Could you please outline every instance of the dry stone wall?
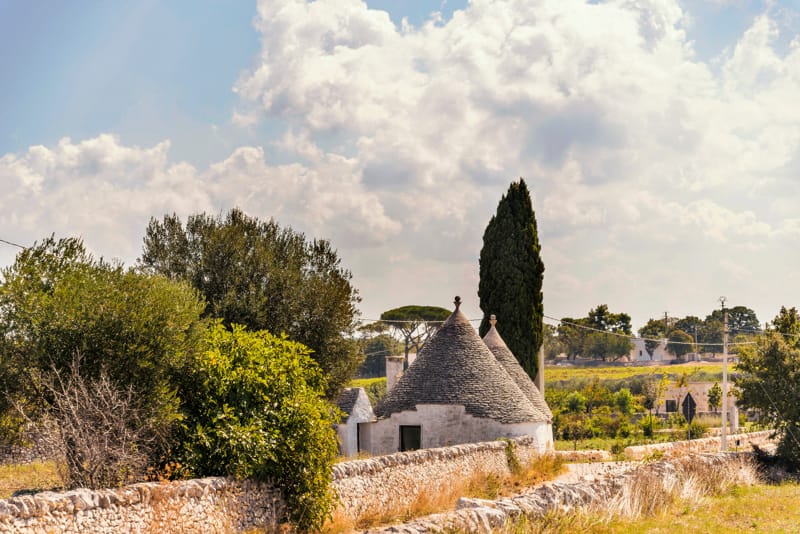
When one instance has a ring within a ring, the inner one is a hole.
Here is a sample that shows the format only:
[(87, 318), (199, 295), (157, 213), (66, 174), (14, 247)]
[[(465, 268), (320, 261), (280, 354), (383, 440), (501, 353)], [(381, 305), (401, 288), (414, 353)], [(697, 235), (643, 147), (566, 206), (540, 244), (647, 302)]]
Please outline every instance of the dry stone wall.
[[(712, 452), (719, 451), (720, 437), (711, 437), (692, 440), (626, 447), (624, 453), (627, 459), (638, 460), (654, 455), (662, 455), (667, 458), (688, 453)], [(749, 452), (751, 444), (764, 445), (772, 443), (772, 430), (758, 432), (735, 434), (727, 437), (728, 450), (733, 451), (743, 450)]]
[[(137, 532), (181, 532), (237, 532), (253, 528), (275, 526), (285, 512), (279, 491), (268, 485), (249, 481), (239, 482), (223, 478), (207, 478), (196, 480), (162, 483), (143, 483), (110, 490), (75, 490), (63, 493), (46, 492), (0, 500), (0, 532), (30, 533), (49, 532)], [(333, 471), (334, 487), (340, 498), (340, 513), (353, 519), (365, 511), (410, 505), (422, 492), (433, 494), (478, 474), (509, 474), (508, 450), (510, 446), (520, 463), (527, 463), (540, 454), (535, 439), (521, 438), (407, 452), (336, 464)], [(600, 459), (602, 451), (556, 453), (571, 459)]]
[(473, 476), (481, 473), (506, 474), (510, 473), (507, 452), (508, 447), (512, 446), (519, 462), (526, 463), (539, 454), (536, 442), (530, 438), (525, 437), (514, 439), (461, 445), (399, 453), (337, 464), (334, 468), (334, 486), (340, 498), (339, 513), (353, 520), (367, 510), (397, 509), (410, 504), (423, 493), (433, 495)]
[(217, 477), (176, 482), (136, 484), (117, 489), (99, 490), (80, 489), (62, 493), (45, 492), (0, 500), (0, 531), (20, 534), (52, 532), (65, 533), (115, 533), (178, 532), (182, 533), (237, 532), (253, 528), (275, 527), (285, 511), (278, 491), (268, 485), (249, 481), (240, 482)]

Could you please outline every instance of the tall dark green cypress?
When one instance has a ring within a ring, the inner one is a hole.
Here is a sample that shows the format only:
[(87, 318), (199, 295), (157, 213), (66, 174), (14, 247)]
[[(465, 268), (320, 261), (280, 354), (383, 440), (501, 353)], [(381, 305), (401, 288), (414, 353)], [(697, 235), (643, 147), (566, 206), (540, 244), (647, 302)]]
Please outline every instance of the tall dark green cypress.
[(541, 258), (536, 221), (529, 192), (523, 179), (518, 182), (512, 182), (507, 193), (500, 200), (496, 213), (491, 219), (484, 232), (482, 249), (480, 255), (480, 279), (478, 293), (481, 308), (484, 314), (480, 327), (481, 337), (489, 330), (489, 315), (497, 315), (497, 330), (528, 375), (533, 379), (537, 375), (538, 352), (543, 340), (543, 302), (542, 287), (544, 268)]

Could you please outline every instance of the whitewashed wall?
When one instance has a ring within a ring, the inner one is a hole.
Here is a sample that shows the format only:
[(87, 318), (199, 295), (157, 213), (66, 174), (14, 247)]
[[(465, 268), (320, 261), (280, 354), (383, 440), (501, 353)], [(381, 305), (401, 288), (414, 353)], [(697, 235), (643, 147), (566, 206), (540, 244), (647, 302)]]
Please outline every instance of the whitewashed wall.
[(535, 442), (539, 451), (552, 450), (552, 426), (544, 422), (535, 423), (505, 424), (486, 418), (478, 418), (466, 413), (463, 405), (442, 405), (420, 404), (416, 409), (393, 414), (389, 418), (381, 419), (370, 425), (366, 425), (362, 433), (362, 447), (373, 455), (390, 454), (400, 450), (399, 425), (421, 425), (421, 445), (423, 449), (507, 438), (530, 436)]

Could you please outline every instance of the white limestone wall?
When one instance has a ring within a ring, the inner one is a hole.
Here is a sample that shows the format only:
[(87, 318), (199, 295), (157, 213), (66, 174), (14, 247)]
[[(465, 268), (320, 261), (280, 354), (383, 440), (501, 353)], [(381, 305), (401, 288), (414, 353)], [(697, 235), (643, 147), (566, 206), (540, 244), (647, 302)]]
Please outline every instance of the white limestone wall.
[[(346, 423), (339, 424), (336, 428), (340, 445), (340, 451), (343, 456), (354, 456), (358, 454), (358, 423), (372, 422), (375, 418), (370, 402), (363, 388), (358, 388), (358, 396), (349, 416)], [(362, 443), (362, 449), (369, 450), (364, 448)]]
[(510, 473), (508, 450), (509, 446), (513, 447), (514, 454), (523, 465), (527, 464), (540, 454), (538, 446), (530, 437), (514, 438), (511, 443), (503, 441), (464, 444), (451, 447), (419, 450), (339, 463), (333, 469), (334, 487), (340, 499), (337, 513), (354, 520), (365, 513), (369, 514), (381, 511), (405, 509), (421, 495), (433, 495), (446, 491), (478, 474), (506, 475)]
[[(536, 423), (502, 424), (490, 419), (478, 418), (466, 413), (463, 405), (442, 405), (420, 404), (417, 409), (397, 413), (386, 419), (380, 419), (369, 426), (369, 436), (366, 440), (362, 431), (362, 447), (374, 455), (397, 453), (400, 448), (399, 425), (421, 425), (421, 447), (424, 449), (495, 440), (499, 438), (510, 438), (529, 436), (535, 440), (536, 446), (540, 451), (551, 450), (553, 441), (551, 425), (545, 422)], [(365, 441), (369, 441), (369, 450), (364, 447)]]
[(19, 534), (64, 533), (92, 533), (103, 534), (156, 532), (165, 534), (223, 532), (275, 531), (284, 516), (285, 508), (280, 492), (270, 485), (251, 481), (238, 481), (217, 477), (162, 483), (154, 482), (136, 484), (116, 489), (93, 490), (79, 489), (61, 493), (45, 492), (0, 500), (0, 532)]

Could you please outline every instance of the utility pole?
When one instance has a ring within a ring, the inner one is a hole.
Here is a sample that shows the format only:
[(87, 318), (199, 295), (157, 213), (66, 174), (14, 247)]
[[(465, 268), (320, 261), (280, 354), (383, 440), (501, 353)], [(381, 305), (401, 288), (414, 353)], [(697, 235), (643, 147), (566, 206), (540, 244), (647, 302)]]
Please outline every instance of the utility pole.
[(723, 295), (719, 300), (722, 306), (723, 318), (723, 363), (722, 406), (722, 423), (720, 443), (720, 451), (724, 453), (727, 449), (727, 401), (728, 397), (727, 370), (728, 342), (728, 317), (725, 305), (726, 299)]

